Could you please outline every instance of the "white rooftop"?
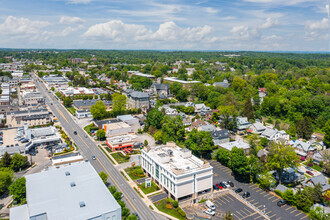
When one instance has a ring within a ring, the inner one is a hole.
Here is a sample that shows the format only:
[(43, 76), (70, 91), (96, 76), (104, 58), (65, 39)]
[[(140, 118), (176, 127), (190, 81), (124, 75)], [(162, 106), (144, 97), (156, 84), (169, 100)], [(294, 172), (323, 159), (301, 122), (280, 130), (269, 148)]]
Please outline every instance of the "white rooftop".
[[(26, 190), (27, 204), (29, 212), (29, 217), (40, 215), (41, 219), (55, 220), (54, 219), (70, 220), (93, 219), (107, 213), (120, 209), (119, 205), (106, 187), (96, 171), (89, 162), (82, 162), (69, 165), (57, 167), (53, 167), (43, 172), (29, 175), (26, 176)], [(85, 206), (81, 207), (82, 202)]]
[(235, 142), (221, 143), (220, 145), (221, 147), (226, 149), (227, 150), (231, 151), (234, 147), (245, 149), (249, 149), (250, 147), (251, 146), (247, 143), (240, 141), (233, 141)]
[(175, 77), (166, 77), (163, 79), (168, 81), (175, 82), (176, 82), (184, 84), (189, 84), (200, 83), (200, 81), (188, 81), (180, 80)]
[(134, 135), (122, 135), (120, 136), (116, 136), (108, 138), (107, 137), (107, 142), (113, 144), (113, 145), (122, 143), (126, 143), (131, 142), (136, 140), (136, 136)]
[(160, 146), (153, 147), (147, 152), (144, 148), (143, 150), (156, 162), (167, 170), (171, 172), (175, 175), (180, 174), (180, 175), (188, 173), (193, 172), (207, 168), (211, 166), (206, 162), (205, 162), (193, 155), (192, 155), (190, 150), (186, 148), (181, 148), (177, 146), (166, 146), (162, 145)]

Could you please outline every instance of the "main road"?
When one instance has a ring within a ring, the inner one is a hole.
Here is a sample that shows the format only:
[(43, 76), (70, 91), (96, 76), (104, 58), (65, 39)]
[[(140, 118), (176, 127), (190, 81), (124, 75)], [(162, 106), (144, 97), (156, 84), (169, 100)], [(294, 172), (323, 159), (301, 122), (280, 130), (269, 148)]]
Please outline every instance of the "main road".
[[(126, 204), (131, 211), (138, 213), (139, 217), (144, 220), (149, 220), (163, 219), (163, 216), (160, 216), (152, 211), (143, 201), (127, 182), (122, 175), (114, 166), (104, 154), (98, 147), (89, 137), (85, 137), (85, 133), (83, 129), (77, 125), (70, 114), (59, 102), (47, 89), (44, 84), (39, 82), (39, 78), (33, 74), (32, 74), (36, 85), (39, 90), (46, 98), (46, 103), (55, 115), (61, 124), (64, 129), (77, 145), (81, 153), (85, 158), (89, 160), (98, 173), (99, 172), (103, 171), (107, 173), (109, 177), (110, 183), (116, 186), (117, 190), (121, 191), (124, 195)], [(92, 155), (96, 156), (96, 160), (91, 159)], [(73, 134), (76, 130), (77, 135)]]

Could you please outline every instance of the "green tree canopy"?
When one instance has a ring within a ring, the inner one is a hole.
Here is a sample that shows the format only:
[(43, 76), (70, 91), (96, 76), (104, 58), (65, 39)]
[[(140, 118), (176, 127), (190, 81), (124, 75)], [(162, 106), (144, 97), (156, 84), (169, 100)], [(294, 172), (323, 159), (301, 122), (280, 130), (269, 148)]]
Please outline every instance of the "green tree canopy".
[(70, 97), (65, 97), (63, 100), (63, 105), (67, 107), (70, 107), (72, 105), (73, 101)]
[(0, 166), (3, 167), (10, 167), (11, 165), (11, 161), (12, 161), (11, 157), (7, 151), (3, 154), (3, 155), (0, 161)]
[(225, 166), (229, 166), (230, 158), (230, 153), (229, 151), (222, 148), (219, 148), (216, 153), (216, 157), (219, 162), (223, 165)]
[(114, 95), (113, 93), (112, 99), (113, 97), (112, 101), (113, 100), (112, 104), (113, 108), (113, 111), (118, 112), (123, 112), (125, 110), (126, 106), (127, 97), (124, 95), (119, 94), (115, 93)]
[(211, 157), (212, 150), (214, 145), (213, 140), (213, 139), (210, 132), (202, 131), (197, 131), (197, 129), (193, 129), (188, 135), (188, 136), (184, 144), (188, 149), (192, 150), (192, 153), (198, 157), (209, 158)]
[(106, 134), (106, 133), (103, 129), (99, 129), (96, 133), (96, 135), (99, 140), (103, 140), (105, 138)]
[(26, 181), (25, 177), (21, 177), (21, 178), (16, 179), (15, 182), (10, 185), (9, 190), (9, 194), (13, 196), (13, 199), (19, 203), (24, 203), (26, 199)]
[(147, 113), (146, 117), (148, 126), (152, 126), (158, 129), (160, 129), (162, 126), (162, 122), (164, 118), (164, 116), (162, 112), (155, 108), (152, 109)]
[(304, 118), (298, 121), (297, 120), (296, 127), (296, 131), (298, 135), (298, 137), (303, 138), (307, 140), (310, 138), (313, 132), (313, 127), (311, 119), (308, 117), (304, 117)]
[(233, 147), (231, 151), (231, 167), (234, 174), (245, 180), (250, 180), (250, 166), (248, 160), (248, 159), (244, 153), (244, 150), (241, 148)]
[(105, 184), (106, 184), (108, 177), (108, 175), (104, 172), (103, 171), (99, 173), (100, 178), (101, 178), (104, 183)]
[(24, 168), (28, 166), (28, 160), (27, 156), (24, 156), (18, 153), (17, 153), (12, 156), (11, 167), (15, 172), (19, 171), (19, 170)]
[(100, 100), (95, 103), (95, 104), (91, 106), (91, 110), (90, 111), (94, 119), (98, 119), (98, 120), (103, 118), (105, 117), (107, 113), (105, 103), (104, 105), (103, 101)]
[(0, 168), (0, 195), (8, 189), (8, 188), (12, 183), (14, 179), (14, 171), (9, 168)]
[(323, 141), (327, 148), (330, 148), (330, 120), (328, 120), (325, 125), (323, 129), (325, 135), (324, 136)]

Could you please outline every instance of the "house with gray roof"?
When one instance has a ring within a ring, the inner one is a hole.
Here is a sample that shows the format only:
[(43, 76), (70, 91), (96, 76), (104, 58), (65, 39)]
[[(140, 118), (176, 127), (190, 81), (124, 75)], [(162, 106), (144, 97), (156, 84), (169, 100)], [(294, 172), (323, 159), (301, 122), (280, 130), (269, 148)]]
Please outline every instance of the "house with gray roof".
[(161, 98), (163, 99), (167, 98), (170, 94), (169, 84), (162, 84), (158, 83), (154, 83), (151, 85), (151, 89), (153, 93), (153, 94), (157, 95)]
[(229, 139), (230, 135), (228, 130), (226, 129), (222, 129), (224, 130), (215, 130), (211, 132), (212, 138), (213, 136), (213, 141), (215, 146), (220, 145), (220, 144), (229, 142)]
[(219, 86), (224, 88), (228, 88), (230, 86), (230, 82), (229, 84), (228, 80), (224, 79), (223, 82), (214, 82), (213, 86)]
[(227, 150), (230, 151), (235, 147), (243, 149), (245, 154), (248, 154), (250, 149), (250, 145), (249, 144), (242, 141), (235, 141), (233, 142), (221, 143), (219, 146), (222, 148)]
[[(73, 107), (77, 109), (78, 110), (91, 110), (89, 109), (93, 106), (91, 105), (95, 105), (96, 102), (100, 100), (93, 99), (89, 99), (87, 100), (73, 100)], [(106, 109), (110, 109), (112, 105), (112, 102), (110, 101), (102, 101), (105, 105), (108, 108)]]
[(295, 151), (297, 154), (306, 158), (309, 158), (313, 156), (317, 149), (312, 145), (308, 143), (299, 140), (295, 140), (297, 141), (293, 142), (293, 147), (295, 150)]
[(250, 131), (251, 129), (251, 133), (257, 134), (261, 134), (262, 132), (266, 130), (266, 128), (263, 124), (259, 122), (256, 122), (252, 124), (249, 128)]
[(247, 117), (237, 117), (237, 130), (240, 132), (242, 132), (251, 126), (251, 122), (249, 122)]
[(330, 184), (328, 184), (328, 181), (326, 177), (322, 174), (321, 174), (317, 176), (314, 176), (302, 182), (302, 186), (305, 187), (309, 186), (313, 187), (317, 184), (319, 183), (322, 187), (322, 192), (325, 193), (329, 190), (330, 190)]
[(105, 185), (92, 165), (88, 162), (76, 162), (60, 166), (51, 167), (44, 171), (26, 176), (26, 204), (10, 208), (10, 220), (49, 220), (68, 219), (72, 220), (93, 219), (102, 219), (121, 220), (121, 207), (117, 202)]
[(140, 109), (144, 112), (148, 112), (146, 111), (150, 109), (150, 98), (148, 94), (143, 92), (138, 91), (134, 91), (134, 92), (128, 94), (129, 99), (128, 102), (128, 107), (131, 109)]
[(212, 132), (216, 130), (216, 127), (212, 124), (205, 124), (207, 125), (203, 125), (198, 128), (198, 131), (201, 131)]

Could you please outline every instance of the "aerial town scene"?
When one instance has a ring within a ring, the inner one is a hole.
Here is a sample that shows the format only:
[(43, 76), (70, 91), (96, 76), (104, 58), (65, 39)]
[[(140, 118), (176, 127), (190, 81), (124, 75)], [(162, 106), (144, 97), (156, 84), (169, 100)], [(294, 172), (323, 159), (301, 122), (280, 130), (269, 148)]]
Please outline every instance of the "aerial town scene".
[(0, 220), (257, 220), (330, 220), (330, 46), (329, 1), (313, 0), (295, 0), (171, 1), (61, 0), (5, 0), (0, 2)]

